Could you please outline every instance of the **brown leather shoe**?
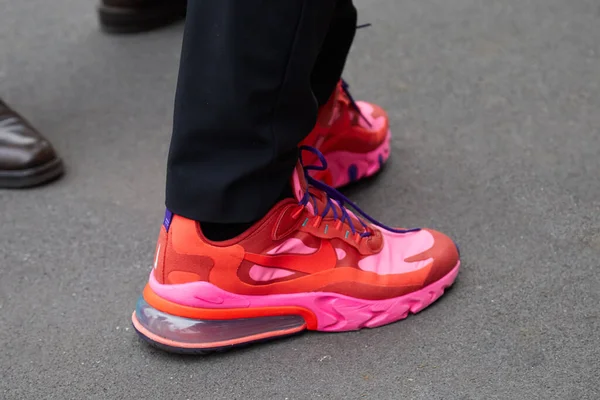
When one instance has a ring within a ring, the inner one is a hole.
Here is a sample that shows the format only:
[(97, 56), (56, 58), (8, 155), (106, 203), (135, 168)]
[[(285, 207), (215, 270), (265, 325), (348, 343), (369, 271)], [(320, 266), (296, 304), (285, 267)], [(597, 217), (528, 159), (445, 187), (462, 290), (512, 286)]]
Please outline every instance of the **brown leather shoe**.
[(187, 0), (101, 0), (98, 10), (100, 25), (103, 30), (110, 33), (133, 33), (151, 30), (157, 28), (164, 26), (184, 18), (186, 10)]
[(63, 172), (63, 165), (49, 142), (21, 116), (11, 109), (0, 98), (0, 188), (21, 188), (39, 185), (58, 178)]

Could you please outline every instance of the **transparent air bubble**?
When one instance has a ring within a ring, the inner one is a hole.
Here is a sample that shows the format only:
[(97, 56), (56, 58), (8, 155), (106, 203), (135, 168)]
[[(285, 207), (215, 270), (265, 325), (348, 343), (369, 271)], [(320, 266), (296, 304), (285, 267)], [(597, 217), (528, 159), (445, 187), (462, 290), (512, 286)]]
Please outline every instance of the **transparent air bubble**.
[(180, 343), (184, 345), (210, 346), (212, 344), (225, 346), (273, 337), (287, 335), (304, 329), (306, 323), (302, 317), (297, 315), (273, 316), (242, 319), (218, 320), (200, 320), (178, 317), (160, 311), (150, 306), (141, 295), (136, 306), (136, 318), (142, 326), (157, 337), (166, 339), (171, 342)]

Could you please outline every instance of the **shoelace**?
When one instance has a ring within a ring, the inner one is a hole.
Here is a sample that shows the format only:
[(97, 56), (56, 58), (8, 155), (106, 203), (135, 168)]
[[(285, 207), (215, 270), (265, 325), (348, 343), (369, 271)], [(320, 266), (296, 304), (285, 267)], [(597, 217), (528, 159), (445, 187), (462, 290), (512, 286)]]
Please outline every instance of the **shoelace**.
[(361, 110), (354, 99), (349, 90), (349, 84), (343, 79), (341, 79), (342, 83), (341, 87), (350, 102), (350, 105), (359, 115), (367, 124), (369, 127), (373, 127), (372, 126), (370, 122), (362, 112)]
[[(297, 203), (303, 208), (307, 206), (310, 202), (314, 210), (314, 215), (318, 218), (316, 222), (320, 223), (322, 219), (326, 217), (331, 210), (334, 220), (337, 220), (340, 227), (344, 222), (348, 224), (352, 233), (358, 241), (361, 238), (372, 236), (372, 229), (359, 217), (363, 218), (372, 224), (386, 230), (397, 233), (406, 233), (418, 231), (421, 228), (407, 229), (397, 229), (387, 226), (376, 220), (363, 211), (354, 203), (341, 193), (335, 189), (311, 177), (309, 171), (323, 171), (327, 169), (327, 162), (321, 152), (314, 148), (309, 146), (300, 146), (300, 162), (304, 170), (304, 175), (309, 187), (312, 186), (326, 194), (326, 204), (323, 210), (319, 213), (317, 199), (315, 195), (309, 192), (308, 187), (305, 190), (303, 198)], [(302, 151), (307, 151), (316, 155), (321, 165), (304, 165), (302, 157)], [(346, 206), (351, 207), (354, 211), (354, 216), (364, 228), (364, 232), (358, 232), (350, 215)], [(346, 232), (346, 239), (350, 233)]]

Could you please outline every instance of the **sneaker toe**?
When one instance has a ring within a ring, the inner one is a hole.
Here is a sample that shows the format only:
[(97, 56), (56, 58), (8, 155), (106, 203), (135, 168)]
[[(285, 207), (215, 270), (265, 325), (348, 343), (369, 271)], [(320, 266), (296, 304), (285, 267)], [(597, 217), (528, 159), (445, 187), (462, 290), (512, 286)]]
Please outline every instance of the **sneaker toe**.
[(432, 260), (432, 265), (428, 275), (424, 283), (425, 286), (437, 281), (441, 279), (452, 271), (459, 264), (459, 253), (458, 248), (454, 241), (446, 235), (437, 231), (429, 229), (425, 229), (434, 239), (433, 244), (429, 249), (406, 260), (408, 262), (430, 259)]

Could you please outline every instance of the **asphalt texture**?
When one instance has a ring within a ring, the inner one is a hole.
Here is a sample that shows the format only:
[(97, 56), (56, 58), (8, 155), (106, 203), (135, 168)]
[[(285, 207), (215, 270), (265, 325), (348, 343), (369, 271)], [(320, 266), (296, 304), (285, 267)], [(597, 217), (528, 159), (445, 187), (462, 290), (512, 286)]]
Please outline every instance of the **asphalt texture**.
[(432, 307), (401, 322), (381, 328), (345, 334), (308, 334), (212, 356), (173, 356), (140, 343), (130, 323), (131, 313), (149, 272), (163, 211), (165, 171), (182, 30), (182, 24), (143, 35), (111, 36), (99, 32), (92, 0), (0, 0), (0, 95), (33, 122), (57, 146), (68, 168), (64, 179), (43, 188), (0, 192), (0, 398), (5, 399), (522, 399), (599, 399), (600, 355), (600, 5), (596, 0), (358, 0), (359, 22), (374, 24), (358, 32), (345, 75), (356, 98), (378, 102), (390, 112), (394, 151), (387, 167), (378, 177), (345, 192), (378, 219), (399, 226), (429, 226), (448, 233), (461, 245), (463, 266), (455, 286)]

